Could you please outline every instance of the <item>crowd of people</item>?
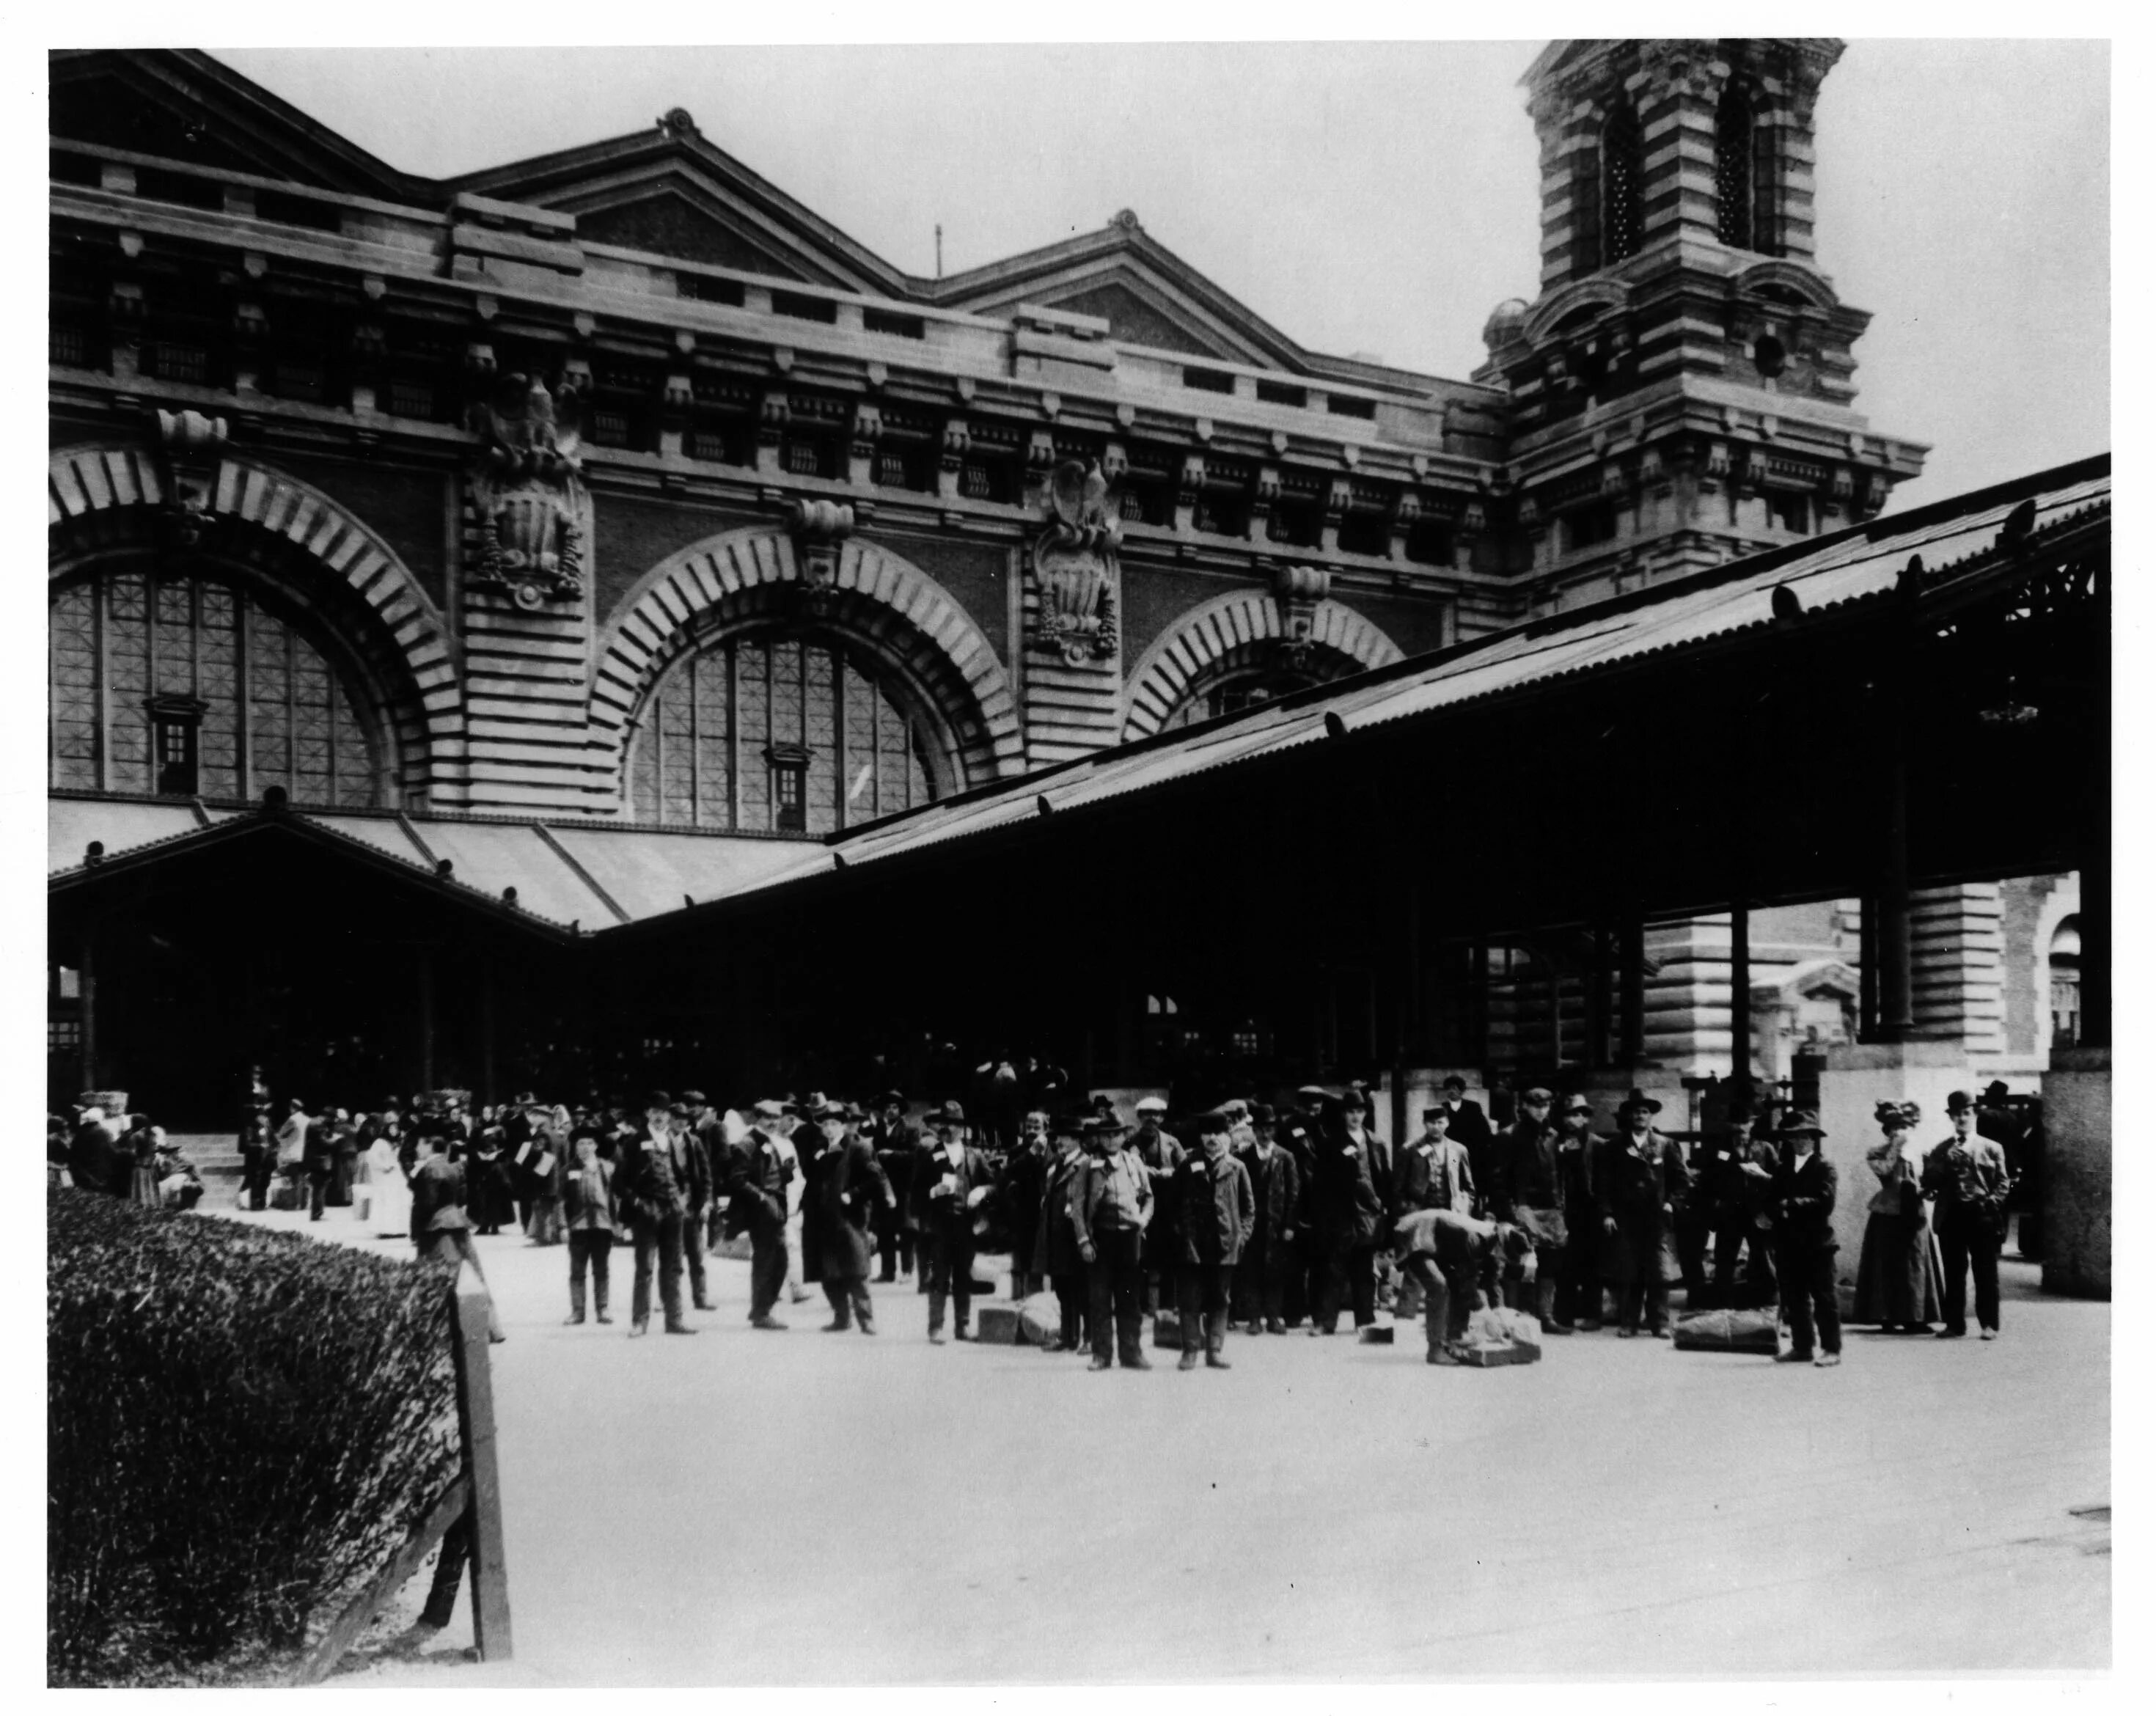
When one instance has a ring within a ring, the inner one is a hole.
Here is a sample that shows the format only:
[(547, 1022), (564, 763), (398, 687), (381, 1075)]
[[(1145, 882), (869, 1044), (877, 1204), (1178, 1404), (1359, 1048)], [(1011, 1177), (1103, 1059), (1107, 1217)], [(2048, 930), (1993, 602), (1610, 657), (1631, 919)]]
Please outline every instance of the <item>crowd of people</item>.
[[(637, 1110), (542, 1103), (527, 1092), (497, 1108), (448, 1091), (359, 1115), (271, 1100), (255, 1075), (242, 1129), (242, 1197), (252, 1208), (359, 1209), (377, 1232), (407, 1232), (419, 1251), (480, 1260), (470, 1241), (515, 1225), (534, 1244), (566, 1247), (571, 1323), (611, 1323), (611, 1255), (618, 1241), (634, 1253), (629, 1333), (648, 1331), (655, 1289), (665, 1333), (694, 1334), (685, 1309), (708, 1311), (706, 1256), (732, 1241), (747, 1245), (753, 1328), (780, 1331), (779, 1302), (823, 1288), (834, 1332), (876, 1333), (872, 1287), (909, 1277), (927, 1298), (930, 1341), (970, 1338), (977, 1252), (1009, 1253), (1013, 1297), (1053, 1295), (1051, 1349), (1089, 1354), (1092, 1369), (1146, 1368), (1144, 1318), (1173, 1318), (1183, 1369), (1228, 1367), (1227, 1333), (1335, 1335), (1345, 1313), (1357, 1330), (1422, 1313), (1429, 1363), (1459, 1363), (1471, 1313), (1500, 1304), (1531, 1318), (1543, 1334), (1671, 1335), (1671, 1287), (1682, 1285), (1687, 1308), (1774, 1311), (1792, 1362), (1836, 1364), (1842, 1349), (1833, 1210), (1841, 1192), (1815, 1113), (1733, 1104), (1722, 1131), (1686, 1148), (1657, 1128), (1658, 1101), (1635, 1089), (1603, 1134), (1588, 1097), (1528, 1088), (1511, 1124), (1496, 1128), (1456, 1077), (1422, 1114), (1420, 1133), (1395, 1148), (1379, 1135), (1368, 1090), (1305, 1087), (1281, 1104), (1235, 1099), (1169, 1126), (1163, 1099), (1142, 1097), (1127, 1123), (1110, 1099), (1016, 1110), (983, 1138), (957, 1101), (916, 1107), (891, 1089), (865, 1107), (814, 1093), (721, 1109), (698, 1091), (652, 1093)], [(1898, 1331), (1964, 1334), (1969, 1276), (1982, 1338), (1999, 1333), (1998, 1260), (2011, 1179), (2000, 1143), (1982, 1133), (1976, 1101), (1958, 1092), (1947, 1103), (1953, 1135), (1920, 1151), (1915, 1104), (1881, 1104), (1852, 1321)], [(66, 1157), (77, 1184), (188, 1208), (202, 1183), (142, 1116), (125, 1126), (91, 1107), (74, 1122)]]

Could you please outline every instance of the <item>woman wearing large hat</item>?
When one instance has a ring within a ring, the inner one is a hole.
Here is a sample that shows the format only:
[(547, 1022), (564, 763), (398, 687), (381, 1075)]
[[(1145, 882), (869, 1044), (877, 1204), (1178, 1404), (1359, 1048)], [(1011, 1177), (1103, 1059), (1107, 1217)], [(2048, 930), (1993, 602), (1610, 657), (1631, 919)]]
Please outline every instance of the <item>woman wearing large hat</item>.
[(1921, 1155), (1912, 1148), (1912, 1127), (1921, 1111), (1917, 1104), (1881, 1102), (1875, 1113), (1884, 1136), (1866, 1154), (1867, 1164), (1881, 1184), (1870, 1200), (1857, 1275), (1852, 1323), (1876, 1323), (1887, 1331), (1922, 1332), (1940, 1318), (1943, 1282), (1939, 1259), (1920, 1184)]

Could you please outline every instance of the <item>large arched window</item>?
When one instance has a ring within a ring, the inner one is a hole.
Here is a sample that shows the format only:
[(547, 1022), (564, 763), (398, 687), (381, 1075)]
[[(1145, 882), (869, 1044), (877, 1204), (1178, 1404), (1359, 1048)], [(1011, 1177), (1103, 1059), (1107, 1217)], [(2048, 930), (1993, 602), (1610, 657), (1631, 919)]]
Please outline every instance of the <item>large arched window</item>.
[(357, 701), (314, 641), (249, 590), (193, 573), (167, 578), (139, 565), (107, 568), (62, 585), (51, 598), (49, 642), (50, 782), (57, 789), (253, 799), (272, 784), (284, 788), (295, 804), (358, 809), (376, 804), (382, 769), (376, 738)]
[(937, 740), (902, 691), (876, 679), (877, 664), (836, 640), (767, 631), (730, 636), (706, 645), (673, 665), (649, 694), (638, 717), (629, 755), (629, 807), (637, 820), (699, 828), (825, 834), (927, 803), (935, 796)]
[(1604, 125), (1601, 152), (1602, 178), (1601, 214), (1602, 263), (1608, 267), (1639, 252), (1644, 231), (1644, 138), (1636, 111), (1628, 104), (1613, 110)]

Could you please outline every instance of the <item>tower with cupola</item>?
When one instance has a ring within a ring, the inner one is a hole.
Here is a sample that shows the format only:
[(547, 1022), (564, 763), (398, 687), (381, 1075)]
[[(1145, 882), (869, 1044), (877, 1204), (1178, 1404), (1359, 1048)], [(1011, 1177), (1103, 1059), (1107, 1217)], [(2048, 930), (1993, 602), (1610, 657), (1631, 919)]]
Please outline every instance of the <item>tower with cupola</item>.
[(1855, 345), (1871, 317), (1843, 302), (1815, 257), (1813, 120), (1819, 92), (1843, 44), (1825, 38), (1702, 40), (1568, 40), (1552, 44), (1522, 78), (1541, 146), (1540, 295), (1498, 306), (1484, 330), (1489, 357), (1474, 378), (1509, 395), (1511, 433), (1502, 481), (1512, 501), (1514, 563), (1525, 572), (1537, 609), (1567, 606), (1869, 519), (1884, 507), (1892, 485), (1920, 471), (1924, 447), (1876, 432), (1854, 408)]

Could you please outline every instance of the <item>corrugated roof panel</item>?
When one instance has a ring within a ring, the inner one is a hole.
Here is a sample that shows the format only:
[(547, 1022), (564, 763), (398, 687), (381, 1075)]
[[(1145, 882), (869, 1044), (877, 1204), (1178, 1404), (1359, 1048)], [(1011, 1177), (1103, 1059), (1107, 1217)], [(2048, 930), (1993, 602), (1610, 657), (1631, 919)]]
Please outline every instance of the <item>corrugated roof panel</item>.
[[(580, 826), (565, 822), (549, 822), (547, 830), (633, 920), (683, 909), (685, 896), (700, 903), (787, 878), (795, 871), (830, 867), (830, 852), (822, 843), (731, 839), (722, 835)], [(602, 927), (618, 921), (596, 902), (582, 912), (586, 929)]]
[(578, 923), (593, 930), (615, 922), (603, 903), (531, 825), (413, 820), (426, 845), (439, 857), (452, 863), (454, 880), (498, 899), (511, 885), (517, 887), (519, 907), (562, 924)]
[[(48, 873), (74, 869), (84, 863), (87, 847), (92, 841), (101, 842), (107, 858), (148, 844), (194, 832), (203, 825), (191, 804), (49, 799), (48, 803)], [(207, 813), (213, 823), (233, 813), (213, 811)]]
[(431, 869), (424, 853), (414, 846), (395, 817), (355, 815), (311, 811), (302, 813), (313, 821), (402, 860)]

